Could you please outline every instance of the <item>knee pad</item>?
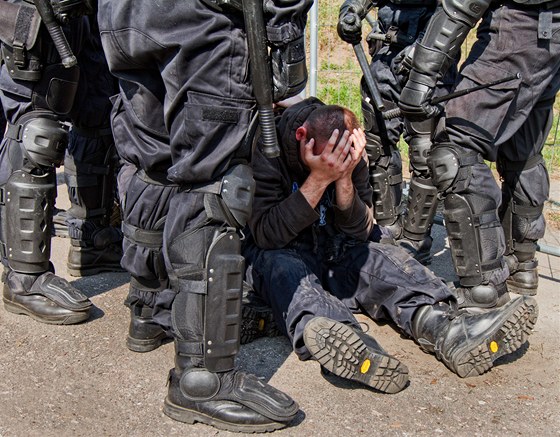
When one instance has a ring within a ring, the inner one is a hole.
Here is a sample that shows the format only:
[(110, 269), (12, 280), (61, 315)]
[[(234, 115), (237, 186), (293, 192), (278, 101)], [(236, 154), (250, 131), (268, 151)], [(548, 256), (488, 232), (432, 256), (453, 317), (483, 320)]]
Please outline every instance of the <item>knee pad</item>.
[(230, 226), (239, 229), (244, 227), (252, 211), (252, 204), (255, 188), (255, 182), (253, 178), (252, 169), (247, 165), (241, 163), (230, 168), (221, 180), (213, 183), (193, 188), (192, 191), (205, 193), (204, 203), (207, 215), (211, 219), (219, 222), (226, 223)]
[(435, 119), (429, 119), (421, 122), (410, 122), (406, 120), (405, 121), (407, 135), (405, 139), (408, 143), (409, 151), (410, 166), (413, 173), (427, 177), (429, 176), (428, 158), (432, 145), (432, 133), (435, 126)]
[(9, 267), (16, 272), (32, 274), (46, 272), (49, 268), (51, 236), (52, 213), (56, 191), (56, 176), (53, 170), (39, 176), (28, 173), (22, 170), (14, 171), (2, 189), (2, 229), (5, 240), (5, 246), (3, 252)]
[(440, 193), (446, 194), (450, 192), (463, 191), (468, 184), (471, 176), (470, 167), (475, 164), (484, 163), (482, 156), (478, 153), (464, 150), (450, 143), (442, 143), (430, 151), (427, 162), (431, 175), (433, 183), (437, 188)]
[(5, 136), (14, 142), (17, 142), (22, 150), (26, 159), (30, 162), (31, 166), (42, 168), (59, 167), (63, 161), (68, 142), (68, 133), (66, 129), (60, 122), (55, 114), (47, 111), (32, 111), (19, 118), (15, 124), (9, 124)]

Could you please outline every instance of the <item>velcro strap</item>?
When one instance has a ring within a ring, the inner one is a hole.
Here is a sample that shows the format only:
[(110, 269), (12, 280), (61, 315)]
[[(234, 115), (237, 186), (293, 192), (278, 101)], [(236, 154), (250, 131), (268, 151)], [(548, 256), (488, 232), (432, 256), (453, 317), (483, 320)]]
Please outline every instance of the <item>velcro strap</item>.
[(389, 185), (396, 185), (400, 183), (402, 183), (403, 179), (402, 174), (398, 174), (396, 175), (392, 175), (388, 178), (389, 182)]
[(530, 169), (536, 166), (540, 163), (544, 163), (544, 159), (541, 154), (537, 154), (528, 159), (524, 161), (512, 161), (500, 160), (499, 164), (500, 168), (503, 172), (518, 172)]
[(162, 247), (163, 243), (163, 230), (148, 230), (137, 227), (125, 222), (122, 222), (122, 229), (124, 237), (133, 242), (145, 247), (158, 249)]
[(477, 164), (484, 163), (484, 161), (482, 157), (479, 153), (475, 152), (473, 153), (469, 153), (460, 155), (459, 158), (459, 162), (461, 167), (471, 166), (472, 165)]
[(474, 226), (479, 227), (491, 227), (491, 225), (498, 226), (500, 222), (496, 211), (492, 211), (488, 212), (485, 212), (474, 216)]
[(14, 124), (8, 123), (8, 125), (5, 133), (5, 137), (14, 140), (18, 142), (22, 141), (23, 124)]
[(512, 206), (512, 212), (516, 215), (527, 218), (537, 217), (542, 214), (544, 205), (533, 206), (521, 205), (515, 202), (515, 199)]
[(204, 347), (202, 342), (192, 342), (184, 340), (180, 340), (180, 349), (177, 355), (188, 357), (196, 356), (198, 357), (202, 357), (204, 352)]
[(77, 164), (71, 156), (67, 156), (64, 163), (65, 170), (70, 171), (73, 175), (78, 173), (86, 175), (102, 175), (102, 176), (110, 174), (111, 168), (109, 165), (94, 165), (94, 164), (79, 162)]

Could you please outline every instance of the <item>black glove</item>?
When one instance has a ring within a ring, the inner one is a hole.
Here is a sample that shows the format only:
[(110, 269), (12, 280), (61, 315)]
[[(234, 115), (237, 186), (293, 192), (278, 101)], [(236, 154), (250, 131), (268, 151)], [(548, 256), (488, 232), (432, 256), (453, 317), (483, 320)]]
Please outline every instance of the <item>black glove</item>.
[(410, 72), (412, 68), (412, 60), (414, 52), (415, 46), (413, 43), (412, 45), (406, 46), (402, 51), (397, 54), (391, 63), (391, 69), (395, 77), (397, 77), (402, 84), (404, 85), (408, 79)]
[(431, 86), (427, 84), (423, 80), (422, 74), (413, 69), (407, 82), (401, 93), (399, 101), (399, 106), (404, 117), (411, 121), (420, 121), (437, 116), (442, 112), (443, 108), (439, 105), (433, 105), (430, 103), (435, 85)]
[(337, 29), (338, 34), (341, 39), (346, 42), (353, 45), (360, 43), (362, 39), (362, 32), (361, 23), (366, 14), (362, 2), (355, 0), (346, 0), (340, 7)]
[(307, 74), (304, 39), (302, 35), (300, 38), (286, 44), (278, 45), (272, 47), (271, 54), (274, 91), (273, 100), (277, 102), (296, 95), (304, 89), (307, 81)]
[(75, 18), (95, 13), (97, 6), (97, 1), (87, 0), (51, 0), (51, 2), (56, 19), (61, 23), (65, 23)]

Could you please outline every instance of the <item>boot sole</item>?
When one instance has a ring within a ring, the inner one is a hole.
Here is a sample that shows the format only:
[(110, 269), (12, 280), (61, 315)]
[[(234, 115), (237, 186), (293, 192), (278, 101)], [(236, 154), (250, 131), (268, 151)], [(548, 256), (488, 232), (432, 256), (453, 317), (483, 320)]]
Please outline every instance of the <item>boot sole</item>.
[(125, 270), (119, 265), (96, 265), (93, 267), (85, 267), (67, 265), (67, 271), (70, 276), (77, 277), (83, 277), (90, 276), (105, 272), (124, 272)]
[(134, 352), (143, 353), (152, 351), (160, 347), (168, 338), (166, 334), (162, 332), (162, 334), (154, 338), (150, 339), (138, 339), (128, 336), (126, 341), (126, 345), (128, 349)]
[(285, 428), (288, 424), (277, 422), (272, 422), (265, 424), (252, 425), (248, 424), (236, 424), (222, 421), (208, 415), (181, 407), (170, 402), (167, 397), (164, 402), (163, 412), (169, 417), (177, 421), (189, 424), (202, 423), (223, 430), (235, 432), (256, 433), (271, 432), (280, 429)]
[(493, 332), (490, 336), (477, 346), (467, 351), (459, 351), (455, 354), (454, 365), (457, 374), (461, 377), (468, 377), (480, 375), (486, 372), (492, 368), (495, 361), (499, 358), (517, 351), (526, 341), (538, 318), (538, 308), (535, 300), (531, 298), (527, 299), (518, 298), (523, 301), (509, 311), (512, 313), (502, 322), (495, 327)]
[(384, 393), (396, 393), (404, 389), (408, 382), (408, 369), (400, 361), (393, 357), (374, 352), (367, 347), (351, 327), (326, 318), (315, 318), (307, 324), (304, 330), (304, 342), (310, 352), (325, 369), (338, 376), (359, 382)]
[(58, 317), (49, 317), (41, 316), (31, 311), (27, 308), (16, 303), (3, 299), (5, 309), (11, 313), (21, 315), (26, 315), (39, 322), (47, 324), (60, 325), (68, 325), (77, 324), (86, 321), (89, 317), (89, 310), (86, 312), (80, 312)]
[(267, 309), (259, 310), (249, 306), (242, 306), (242, 319), (240, 331), (240, 343), (245, 344), (249, 343), (259, 338), (266, 337), (274, 337), (282, 335), (276, 324), (271, 310)]

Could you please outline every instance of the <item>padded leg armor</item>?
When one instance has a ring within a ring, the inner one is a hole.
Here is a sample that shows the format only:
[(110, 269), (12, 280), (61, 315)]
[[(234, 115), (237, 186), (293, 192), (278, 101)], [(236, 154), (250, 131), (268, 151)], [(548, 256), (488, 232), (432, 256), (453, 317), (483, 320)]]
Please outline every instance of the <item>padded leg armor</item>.
[[(506, 239), (506, 260), (510, 273), (507, 283), (509, 291), (519, 294), (530, 295), (536, 295), (538, 286), (538, 262), (535, 256), (536, 252), (538, 239), (544, 237), (545, 227), (545, 220), (543, 214), (543, 204), (532, 205), (531, 199), (545, 199), (548, 195), (548, 184), (535, 183), (536, 180), (548, 181), (548, 176), (542, 155), (537, 155), (528, 161), (518, 162), (507, 162), (500, 160), (498, 166), (499, 171), (503, 179), (502, 187), (503, 201), (500, 214)], [(532, 171), (538, 173), (531, 178), (531, 184), (522, 183), (522, 172)], [(531, 200), (526, 196), (529, 192)]]
[(364, 115), (366, 135), (366, 150), (369, 160), (370, 182), (373, 188), (373, 194), (374, 216), (378, 224), (388, 227), (397, 239), (401, 234), (401, 226), (398, 220), (402, 191), (402, 162), (399, 151), (393, 147), (391, 151), (384, 146), (381, 138), (378, 133), (379, 129), (371, 104), (364, 98), (362, 98), (362, 110)]
[(530, 297), (523, 296), (510, 301), (500, 307), (477, 314), (473, 314), (463, 311), (458, 312), (445, 303), (440, 303), (433, 306), (423, 306), (418, 309), (414, 317), (412, 326), (413, 338), (426, 352), (432, 353), (452, 371), (461, 377), (470, 377), (480, 375), (491, 369), (498, 358), (516, 351), (524, 344), (536, 322), (538, 315), (538, 309), (536, 301)]
[(299, 407), (290, 397), (259, 380), (254, 376), (235, 369), (235, 359), (240, 342), (241, 307), (244, 260), (240, 253), (240, 240), (236, 229), (244, 225), (250, 212), (254, 185), (249, 167), (241, 165), (233, 168), (220, 182), (197, 189), (197, 193), (204, 193), (204, 207), (207, 218), (203, 223), (186, 231), (168, 244), (169, 273), (173, 290), (177, 292), (172, 309), (173, 330), (176, 334), (176, 367), (169, 372), (169, 391), (164, 406), (164, 413), (176, 420), (188, 423), (202, 422), (226, 430), (241, 432), (265, 432), (285, 427), (295, 417)]
[(431, 229), (438, 204), (437, 189), (432, 182), (427, 161), (429, 152), (432, 146), (431, 137), (433, 129), (434, 119), (430, 119), (422, 122), (406, 122), (407, 140), (409, 147), (409, 152), (411, 176), (406, 212), (403, 222), (403, 238), (397, 242), (402, 247), (406, 249), (419, 261), (424, 264), (429, 264), (431, 260), (431, 248), (432, 244)]
[(55, 324), (71, 324), (87, 320), (92, 303), (81, 293), (66, 281), (54, 275), (49, 261), (50, 257), (53, 206), (56, 194), (56, 180), (54, 168), (61, 164), (67, 142), (67, 133), (53, 113), (45, 111), (33, 111), (23, 116), (14, 124), (9, 126), (3, 147), (9, 147), (14, 154), (21, 154), (22, 168), (13, 171), (2, 189), (2, 217), (3, 259), (8, 268), (4, 277), (5, 285), (3, 295), (6, 309), (11, 312), (28, 315), (41, 322)]
[[(497, 228), (501, 227), (496, 210), (491, 202), (485, 204), (483, 198), (477, 214), (465, 195), (455, 193), (464, 191), (470, 177), (469, 167), (473, 165), (484, 165), (481, 155), (471, 152), (460, 155), (452, 144), (442, 144), (432, 150), (428, 161), (433, 175), (433, 181), (444, 198), (444, 215), (453, 261), (460, 285), (455, 291), (460, 307), (471, 308), (475, 307), (488, 308), (502, 305), (509, 300), (505, 283), (499, 276), (503, 268), (501, 253), (497, 253), (493, 248), (499, 245)], [(488, 240), (491, 245), (485, 245)]]
[(115, 202), (115, 175), (117, 158), (110, 129), (86, 129), (74, 127), (70, 133), (71, 142), (64, 162), (65, 178), (71, 204), (66, 220), (71, 241), (67, 265), (69, 274), (73, 276), (88, 276), (107, 271), (122, 271), (120, 264), (122, 253), (122, 231), (118, 228), (109, 225)]

